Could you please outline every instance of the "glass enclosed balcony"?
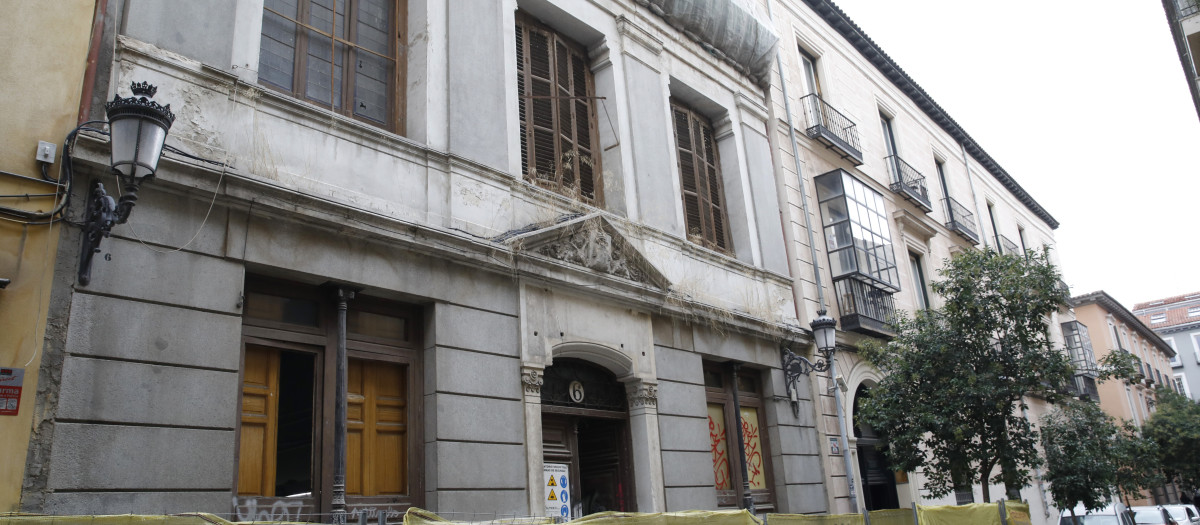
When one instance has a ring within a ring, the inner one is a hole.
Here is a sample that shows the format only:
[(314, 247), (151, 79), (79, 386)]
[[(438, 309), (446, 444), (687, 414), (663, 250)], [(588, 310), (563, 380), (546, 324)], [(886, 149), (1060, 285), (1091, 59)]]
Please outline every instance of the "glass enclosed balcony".
[(894, 334), (889, 325), (894, 312), (893, 293), (899, 291), (899, 278), (883, 196), (846, 172), (840, 169), (817, 176), (815, 180), (831, 274), (838, 304), (842, 328), (877, 336), (890, 337)]

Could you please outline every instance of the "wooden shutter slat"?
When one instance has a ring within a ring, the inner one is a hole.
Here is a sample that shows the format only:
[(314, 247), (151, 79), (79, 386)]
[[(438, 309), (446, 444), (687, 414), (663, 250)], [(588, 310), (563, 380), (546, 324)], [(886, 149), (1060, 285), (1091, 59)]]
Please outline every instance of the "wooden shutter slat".
[(723, 187), (712, 128), (707, 119), (673, 100), (672, 107), (685, 216), (685, 226), (691, 239), (699, 239), (703, 245), (723, 251), (728, 250), (729, 244), (723, 200)]

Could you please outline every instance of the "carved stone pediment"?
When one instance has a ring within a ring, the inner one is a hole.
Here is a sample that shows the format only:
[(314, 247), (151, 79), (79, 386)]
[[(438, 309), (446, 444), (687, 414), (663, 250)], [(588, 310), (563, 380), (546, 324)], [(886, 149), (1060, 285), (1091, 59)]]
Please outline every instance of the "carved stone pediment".
[(597, 212), (528, 233), (508, 238), (504, 242), (528, 253), (534, 253), (599, 272), (664, 289), (669, 288), (670, 283), (626, 238), (607, 218)]

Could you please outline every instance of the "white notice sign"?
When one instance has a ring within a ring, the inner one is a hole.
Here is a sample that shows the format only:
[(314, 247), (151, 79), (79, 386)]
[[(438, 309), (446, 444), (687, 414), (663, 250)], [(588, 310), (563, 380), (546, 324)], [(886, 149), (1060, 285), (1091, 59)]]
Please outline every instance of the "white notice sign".
[(544, 463), (543, 484), (545, 488), (544, 504), (546, 517), (557, 517), (567, 520), (571, 519), (571, 508), (568, 465), (557, 463)]

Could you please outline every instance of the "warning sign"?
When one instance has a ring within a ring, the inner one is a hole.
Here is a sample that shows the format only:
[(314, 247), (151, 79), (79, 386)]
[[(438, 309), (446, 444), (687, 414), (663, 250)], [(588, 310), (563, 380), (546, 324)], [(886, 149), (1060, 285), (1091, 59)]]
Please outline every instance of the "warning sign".
[(19, 368), (0, 368), (0, 415), (17, 415), (18, 413), (23, 381), (23, 369)]
[(570, 497), (568, 483), (569, 473), (568, 464), (550, 463), (544, 463), (544, 475), (546, 489), (544, 502), (545, 516), (550, 517), (558, 517), (564, 519), (571, 519), (569, 501)]

